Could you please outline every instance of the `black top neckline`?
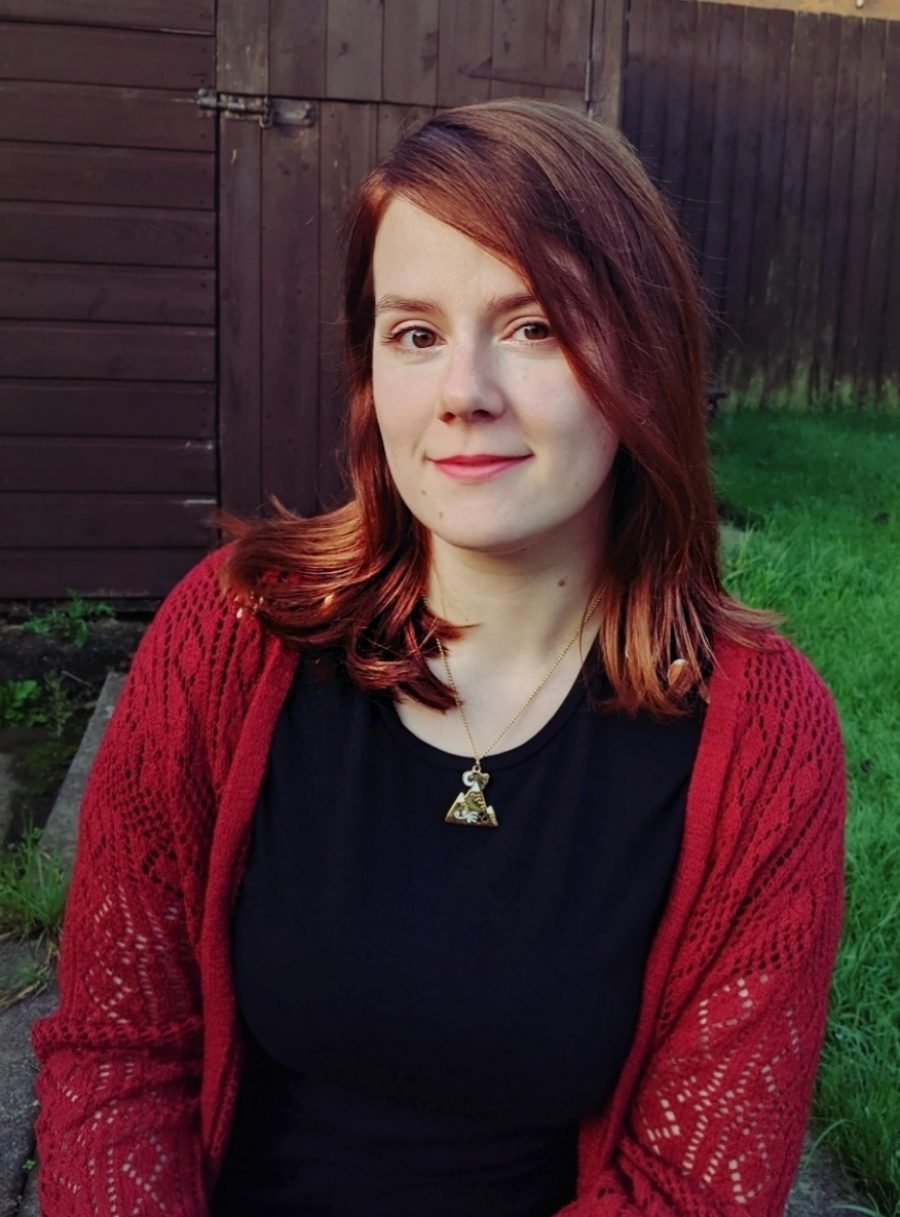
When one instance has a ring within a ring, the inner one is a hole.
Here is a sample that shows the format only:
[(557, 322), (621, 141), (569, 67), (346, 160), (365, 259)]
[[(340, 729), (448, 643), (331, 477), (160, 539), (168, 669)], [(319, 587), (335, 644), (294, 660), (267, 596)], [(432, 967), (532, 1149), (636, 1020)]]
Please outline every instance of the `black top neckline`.
[[(550, 718), (529, 739), (513, 747), (486, 754), (483, 759), (491, 770), (502, 771), (511, 769), (527, 761), (548, 744), (568, 722), (584, 701), (589, 687), (597, 681), (596, 660), (589, 654), (562, 702)], [(393, 699), (379, 697), (377, 704), (386, 727), (401, 746), (421, 759), (441, 768), (457, 771), (470, 768), (473, 762), (472, 755), (454, 754), (422, 740), (402, 722)]]

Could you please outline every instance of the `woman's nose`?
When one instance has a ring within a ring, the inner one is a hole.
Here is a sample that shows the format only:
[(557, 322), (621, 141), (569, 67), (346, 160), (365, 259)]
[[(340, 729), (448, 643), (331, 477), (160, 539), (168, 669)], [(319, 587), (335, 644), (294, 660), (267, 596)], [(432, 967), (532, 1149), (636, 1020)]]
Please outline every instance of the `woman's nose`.
[(503, 410), (503, 398), (490, 350), (483, 344), (473, 341), (455, 343), (449, 347), (441, 389), (440, 411), (442, 419), (449, 421), (455, 417), (494, 416)]

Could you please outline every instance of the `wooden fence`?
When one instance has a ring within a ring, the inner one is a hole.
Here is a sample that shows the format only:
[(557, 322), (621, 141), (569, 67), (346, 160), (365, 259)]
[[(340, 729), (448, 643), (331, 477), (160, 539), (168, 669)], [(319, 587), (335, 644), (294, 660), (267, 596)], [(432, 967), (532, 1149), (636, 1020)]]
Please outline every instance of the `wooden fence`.
[(898, 23), (675, 0), (303, 0), (63, 0), (0, 0), (0, 596), (60, 595), (68, 587), (105, 595), (161, 595), (211, 542), (205, 519), (216, 503), (249, 513), (271, 492), (307, 512), (342, 494), (337, 459), (342, 403), (337, 354), (338, 224), (348, 197), (361, 176), (408, 126), (440, 107), (504, 95), (544, 96), (621, 124), (680, 215), (719, 318), (719, 370), (727, 385), (804, 399), (815, 393), (890, 401), (898, 396), (898, 261)]
[(719, 334), (720, 368), (725, 385), (800, 403), (820, 397), (851, 403), (900, 401), (900, 173), (900, 22), (669, 0), (630, 0), (622, 127), (673, 203), (700, 265), (712, 307), (724, 325)]

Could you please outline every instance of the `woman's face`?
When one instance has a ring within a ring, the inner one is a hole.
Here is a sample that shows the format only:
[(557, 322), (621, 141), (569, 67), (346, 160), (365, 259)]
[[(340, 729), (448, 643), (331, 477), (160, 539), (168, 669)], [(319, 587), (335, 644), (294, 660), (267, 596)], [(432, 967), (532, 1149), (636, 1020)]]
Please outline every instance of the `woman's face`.
[(375, 316), (372, 375), (375, 410), (391, 475), (408, 509), (441, 543), (486, 554), (509, 555), (537, 549), (559, 556), (573, 546), (601, 548), (605, 527), (608, 480), (618, 444), (617, 437), (580, 387), (540, 307), (519, 275), (481, 246), (401, 197), (389, 202), (377, 233), (373, 257)]

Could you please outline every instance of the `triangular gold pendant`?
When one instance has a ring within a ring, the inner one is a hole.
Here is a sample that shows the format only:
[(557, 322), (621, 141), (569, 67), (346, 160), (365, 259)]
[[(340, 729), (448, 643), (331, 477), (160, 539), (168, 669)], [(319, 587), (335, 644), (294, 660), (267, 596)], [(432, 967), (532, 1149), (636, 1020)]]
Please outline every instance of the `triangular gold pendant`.
[(492, 806), (488, 805), (481, 791), (476, 789), (471, 789), (463, 793), (459, 793), (452, 804), (445, 817), (445, 822), (466, 825), (495, 827), (499, 826), (497, 818)]

